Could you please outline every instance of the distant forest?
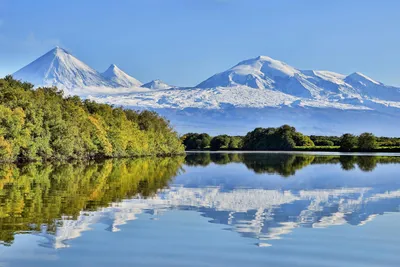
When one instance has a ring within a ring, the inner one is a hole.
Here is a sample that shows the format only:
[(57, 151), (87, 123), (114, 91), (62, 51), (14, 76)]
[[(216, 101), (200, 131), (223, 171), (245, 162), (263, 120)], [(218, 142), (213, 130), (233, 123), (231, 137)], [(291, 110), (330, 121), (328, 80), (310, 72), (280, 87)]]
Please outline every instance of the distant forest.
[(358, 136), (348, 133), (338, 136), (318, 136), (314, 135), (308, 136), (297, 131), (294, 127), (288, 125), (284, 125), (276, 128), (257, 128), (243, 136), (238, 136), (220, 135), (212, 137), (206, 133), (188, 133), (180, 137), (187, 151), (188, 150), (210, 150), (214, 151), (221, 150), (247, 150), (251, 151), (272, 150), (297, 151), (295, 150), (306, 151), (332, 151), (355, 152), (400, 152), (400, 138), (382, 137), (377, 137), (371, 133), (363, 133)]
[(15, 80), (10, 75), (0, 80), (0, 161), (24, 161), (56, 159), (60, 160), (82, 158), (128, 157), (147, 155), (167, 155), (184, 153), (184, 148), (177, 134), (171, 127), (168, 121), (151, 111), (145, 111), (139, 112), (97, 103), (89, 100), (82, 100), (76, 96), (63, 96), (63, 92), (55, 87), (43, 87), (34, 90), (32, 84)]

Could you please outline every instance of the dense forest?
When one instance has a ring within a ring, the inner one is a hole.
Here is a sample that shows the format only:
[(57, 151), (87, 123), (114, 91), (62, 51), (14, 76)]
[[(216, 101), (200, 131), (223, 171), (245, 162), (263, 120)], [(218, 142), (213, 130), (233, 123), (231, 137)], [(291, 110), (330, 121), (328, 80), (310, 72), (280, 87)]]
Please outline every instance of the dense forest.
[(288, 125), (284, 125), (276, 128), (257, 128), (243, 136), (236, 136), (220, 135), (212, 137), (205, 133), (200, 134), (196, 133), (188, 133), (180, 137), (187, 151), (188, 150), (244, 150), (255, 151), (259, 150), (314, 151), (318, 150), (325, 151), (362, 152), (377, 152), (381, 151), (394, 152), (400, 151), (400, 138), (384, 137), (377, 137), (370, 133), (363, 133), (358, 136), (347, 133), (340, 136), (318, 136), (314, 135), (308, 136), (298, 132), (295, 128)]
[(97, 103), (89, 100), (82, 100), (76, 96), (63, 97), (63, 92), (54, 87), (33, 89), (32, 84), (15, 80), (10, 75), (0, 80), (0, 161), (28, 161), (35, 160), (113, 157), (127, 157), (147, 155), (167, 155), (183, 153), (184, 149), (178, 136), (170, 126), (168, 121), (151, 111), (145, 111), (139, 112)]

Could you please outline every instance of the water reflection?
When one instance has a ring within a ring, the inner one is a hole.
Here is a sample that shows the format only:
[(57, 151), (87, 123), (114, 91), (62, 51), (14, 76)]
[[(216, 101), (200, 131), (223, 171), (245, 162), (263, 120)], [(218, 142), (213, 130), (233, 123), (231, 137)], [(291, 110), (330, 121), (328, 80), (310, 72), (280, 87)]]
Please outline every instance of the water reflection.
[(340, 164), (343, 170), (351, 170), (356, 168), (357, 165), (360, 170), (367, 172), (372, 171), (377, 167), (378, 164), (400, 163), (400, 157), (396, 156), (363, 156), (341, 155), (332, 155), (328, 156), (305, 154), (291, 154), (285, 153), (281, 154), (275, 153), (189, 153), (186, 157), (185, 163), (190, 166), (207, 166), (212, 163), (220, 165), (225, 165), (231, 163), (243, 163), (248, 169), (252, 170), (256, 173), (260, 173), (279, 174), (285, 177), (295, 175), (295, 172), (311, 164)]
[[(381, 164), (399, 164), (400, 158), (390, 157), (323, 156), (283, 154), (212, 154), (202, 153), (187, 155), (183, 166), (184, 158), (178, 158), (122, 160), (113, 160), (98, 162), (55, 165), (31, 164), (24, 166), (0, 165), (0, 240), (6, 245), (12, 245), (16, 233), (28, 233), (45, 237), (39, 245), (54, 248), (68, 247), (68, 240), (76, 238), (97, 223), (106, 224), (109, 231), (119, 231), (127, 221), (136, 219), (139, 213), (149, 213), (154, 220), (169, 210), (195, 210), (205, 217), (210, 218), (209, 222), (222, 224), (245, 237), (256, 238), (258, 246), (269, 246), (272, 240), (280, 239), (298, 227), (319, 228), (345, 224), (362, 225), (372, 220), (375, 216), (389, 212), (398, 212), (400, 205), (400, 183), (392, 173), (380, 173)], [(228, 176), (228, 172), (231, 168), (230, 163), (244, 164), (250, 171), (240, 171), (240, 181)], [(323, 172), (315, 172), (313, 177), (298, 176), (297, 170), (325, 164)], [(210, 182), (218, 174), (205, 172), (214, 164), (221, 165), (220, 174), (226, 179), (217, 185)], [(327, 175), (337, 165), (341, 166), (341, 175), (330, 179)], [(192, 170), (202, 178), (195, 183), (189, 182)], [(274, 176), (263, 175), (259, 179), (261, 173), (268, 174), (276, 174), (282, 177), (294, 176), (293, 179), (278, 179)], [(353, 176), (345, 176), (348, 170), (359, 171)]]
[[(101, 207), (107, 207), (111, 203), (138, 195), (144, 198), (154, 195), (158, 189), (166, 187), (171, 179), (178, 174), (184, 158), (166, 158), (162, 159), (110, 160), (99, 163), (84, 163), (53, 165), (31, 164), (20, 167), (13, 165), (0, 165), (0, 240), (6, 245), (12, 244), (15, 233), (32, 232), (61, 236), (75, 233), (62, 233), (62, 228), (74, 221), (78, 222), (83, 214), (91, 210), (94, 215)], [(66, 239), (75, 237), (66, 235)], [(114, 218), (117, 225), (119, 220)]]

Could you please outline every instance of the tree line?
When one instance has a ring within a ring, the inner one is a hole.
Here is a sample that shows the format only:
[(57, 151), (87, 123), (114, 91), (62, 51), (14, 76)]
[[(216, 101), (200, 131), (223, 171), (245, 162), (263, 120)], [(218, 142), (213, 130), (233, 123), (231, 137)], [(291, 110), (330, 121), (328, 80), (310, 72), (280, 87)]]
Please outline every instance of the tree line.
[(29, 161), (34, 160), (112, 157), (126, 157), (146, 155), (166, 155), (183, 153), (184, 149), (178, 135), (171, 127), (168, 121), (151, 111), (144, 111), (140, 112), (98, 103), (88, 100), (82, 100), (76, 96), (64, 97), (63, 92), (55, 87), (43, 87), (34, 90), (32, 84), (15, 80), (11, 76), (0, 79), (0, 161)]
[(250, 151), (264, 150), (327, 150), (348, 152), (353, 151), (375, 151), (385, 149), (392, 151), (399, 147), (400, 149), (400, 138), (382, 137), (377, 137), (371, 133), (363, 133), (358, 136), (348, 133), (338, 136), (321, 136), (313, 135), (307, 136), (298, 131), (293, 127), (288, 125), (284, 125), (276, 128), (271, 127), (267, 128), (257, 128), (249, 132), (244, 136), (238, 136), (220, 135), (212, 137), (206, 133), (188, 133), (180, 137), (187, 151), (188, 150), (252, 150)]

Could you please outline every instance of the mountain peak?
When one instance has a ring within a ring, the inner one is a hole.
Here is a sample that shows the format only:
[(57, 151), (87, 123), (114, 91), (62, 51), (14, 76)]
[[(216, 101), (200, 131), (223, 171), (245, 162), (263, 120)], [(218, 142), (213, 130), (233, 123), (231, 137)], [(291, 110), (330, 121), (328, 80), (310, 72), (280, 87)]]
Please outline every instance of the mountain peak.
[(111, 64), (108, 68), (103, 74), (104, 74), (110, 71), (114, 72), (119, 71), (123, 71), (119, 69), (117, 65), (113, 64)]
[(276, 60), (268, 56), (260, 55), (254, 59), (257, 59), (255, 60), (270, 61), (276, 61)]
[(71, 55), (68, 51), (63, 48), (62, 48), (58, 46), (56, 46), (56, 47), (49, 51), (49, 53), (53, 53), (54, 55), (67, 54)]
[(103, 71), (102, 76), (106, 78), (106, 79), (124, 87), (132, 87), (141, 86), (142, 84), (141, 82), (134, 78), (129, 75), (123, 71), (114, 64), (111, 64), (108, 69), (104, 72)]
[(382, 83), (376, 81), (360, 72), (355, 72), (349, 75), (345, 78), (346, 82), (354, 82), (363, 83), (363, 84), (367, 83), (379, 85)]
[(156, 79), (142, 85), (142, 87), (151, 89), (160, 90), (174, 88), (174, 86), (172, 86), (164, 82), (159, 79)]
[(58, 86), (64, 89), (70, 89), (88, 86), (109, 86), (108, 82), (95, 70), (90, 67), (59, 46), (56, 47), (21, 69), (14, 73), (13, 76), (18, 79), (30, 82), (36, 86)]
[(259, 89), (274, 89), (274, 81), (276, 78), (281, 79), (289, 79), (300, 73), (300, 71), (281, 61), (273, 59), (270, 57), (261, 55), (255, 58), (248, 59), (240, 62), (238, 64), (224, 72), (216, 74), (198, 85), (197, 87), (202, 88), (224, 87), (239, 86), (243, 85), (246, 86)]

